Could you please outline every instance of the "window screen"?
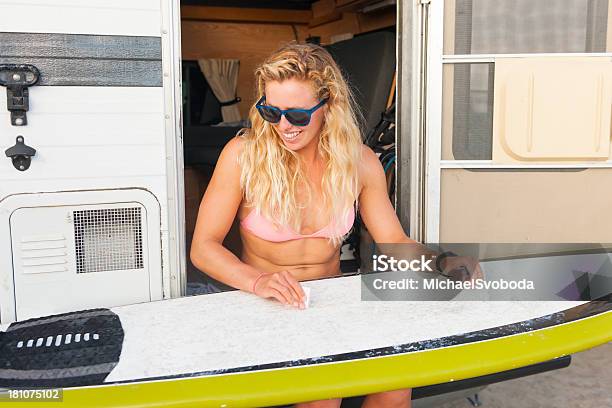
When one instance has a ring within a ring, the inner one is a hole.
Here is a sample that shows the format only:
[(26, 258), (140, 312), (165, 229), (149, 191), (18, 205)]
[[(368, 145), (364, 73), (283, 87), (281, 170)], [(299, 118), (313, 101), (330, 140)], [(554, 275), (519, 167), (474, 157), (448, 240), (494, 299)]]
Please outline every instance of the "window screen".
[(450, 36), (445, 43), (444, 54), (537, 53), (605, 52), (608, 27), (608, 0), (547, 0), (543, 1), (523, 0), (446, 0), (444, 5), (452, 11), (446, 15), (445, 29)]

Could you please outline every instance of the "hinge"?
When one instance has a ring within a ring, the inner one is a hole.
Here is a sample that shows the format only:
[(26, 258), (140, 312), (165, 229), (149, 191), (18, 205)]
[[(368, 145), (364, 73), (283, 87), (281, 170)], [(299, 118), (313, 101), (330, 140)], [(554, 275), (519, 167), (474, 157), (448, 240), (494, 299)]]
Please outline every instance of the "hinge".
[(36, 84), (40, 77), (40, 72), (35, 66), (26, 64), (0, 64), (0, 85), (7, 87), (7, 107), (11, 114), (11, 124), (14, 126), (23, 126), (27, 125), (27, 118), (26, 113), (29, 108), (29, 92), (28, 87)]

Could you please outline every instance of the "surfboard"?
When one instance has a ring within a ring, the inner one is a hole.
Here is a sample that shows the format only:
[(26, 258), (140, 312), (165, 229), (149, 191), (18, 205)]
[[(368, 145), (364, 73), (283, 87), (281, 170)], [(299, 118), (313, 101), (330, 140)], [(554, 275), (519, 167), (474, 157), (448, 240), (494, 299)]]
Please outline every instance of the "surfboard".
[(0, 333), (0, 387), (13, 388), (64, 387), (63, 406), (82, 406), (95, 400), (95, 406), (267, 406), (341, 396), (361, 395), (377, 391), (449, 382), (528, 365), (573, 353), (612, 340), (612, 302), (610, 296), (596, 301), (438, 301), (367, 302), (361, 299), (362, 281), (358, 275), (306, 282), (311, 292), (310, 307), (303, 311), (238, 291), (234, 291), (104, 309), (100, 308), (31, 319), (6, 325)]

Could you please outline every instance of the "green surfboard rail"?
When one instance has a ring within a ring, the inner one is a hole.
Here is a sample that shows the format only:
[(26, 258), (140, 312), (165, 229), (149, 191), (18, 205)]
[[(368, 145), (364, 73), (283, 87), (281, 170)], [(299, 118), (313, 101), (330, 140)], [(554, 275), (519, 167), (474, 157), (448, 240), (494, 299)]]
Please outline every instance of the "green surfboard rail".
[(598, 315), (529, 332), (487, 340), (440, 348), (388, 356), (287, 368), (264, 370), (251, 372), (187, 377), (78, 388), (64, 389), (63, 402), (33, 403), (19, 402), (5, 405), (47, 407), (177, 407), (257, 407), (278, 405), (337, 397), (346, 397), (403, 388), (410, 388), (459, 380), (522, 367), (581, 351), (612, 341), (612, 310)]

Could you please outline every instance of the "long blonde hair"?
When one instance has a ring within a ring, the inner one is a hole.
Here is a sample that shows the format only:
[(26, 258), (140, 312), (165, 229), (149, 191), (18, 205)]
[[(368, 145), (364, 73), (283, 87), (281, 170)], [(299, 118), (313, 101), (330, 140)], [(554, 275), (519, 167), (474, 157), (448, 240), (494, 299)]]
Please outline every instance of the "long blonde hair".
[[(318, 144), (318, 152), (326, 164), (321, 185), (325, 212), (329, 222), (341, 226), (358, 197), (358, 165), (361, 155), (362, 142), (356, 115), (354, 98), (339, 68), (329, 53), (322, 47), (310, 44), (298, 44), (292, 43), (281, 48), (265, 60), (255, 71), (257, 99), (264, 94), (266, 82), (296, 79), (309, 82), (312, 86), (316, 97), (320, 100), (328, 98)], [(304, 173), (303, 164), (297, 154), (285, 146), (272, 125), (262, 119), (254, 104), (249, 111), (249, 118), (253, 127), (240, 132), (245, 143), (239, 161), (242, 169), (241, 182), (247, 204), (278, 225), (290, 226), (297, 232), (301, 228), (299, 210), (311, 202), (311, 188)], [(305, 188), (309, 198), (307, 203), (299, 203), (296, 197), (299, 186)], [(332, 244), (339, 244), (344, 236), (331, 237)]]

